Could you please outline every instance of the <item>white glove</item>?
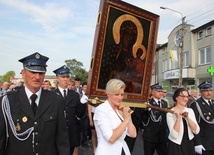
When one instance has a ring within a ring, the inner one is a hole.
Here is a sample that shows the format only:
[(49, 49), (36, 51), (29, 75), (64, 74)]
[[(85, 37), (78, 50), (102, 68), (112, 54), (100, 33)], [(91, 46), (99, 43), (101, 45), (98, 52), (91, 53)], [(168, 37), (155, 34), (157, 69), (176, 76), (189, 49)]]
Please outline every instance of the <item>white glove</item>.
[(81, 103), (84, 104), (88, 102), (88, 97), (85, 95), (83, 95), (80, 100)]
[(202, 145), (199, 145), (195, 146), (195, 152), (198, 154), (202, 154), (202, 150), (206, 151), (205, 150), (205, 149)]

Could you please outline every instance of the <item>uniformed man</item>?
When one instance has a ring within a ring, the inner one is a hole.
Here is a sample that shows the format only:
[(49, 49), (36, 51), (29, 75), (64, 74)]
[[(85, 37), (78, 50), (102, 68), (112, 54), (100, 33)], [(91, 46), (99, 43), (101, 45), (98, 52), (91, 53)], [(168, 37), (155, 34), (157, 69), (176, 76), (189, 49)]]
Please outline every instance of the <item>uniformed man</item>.
[(81, 78), (75, 78), (75, 86), (74, 90), (80, 94), (81, 97), (82, 94), (82, 88), (80, 84), (81, 84), (80, 79)]
[[(148, 111), (143, 111), (142, 113), (142, 117), (144, 128), (143, 136), (144, 144), (144, 154), (147, 155), (153, 155), (156, 150), (158, 154), (159, 155), (167, 155), (167, 136), (166, 113), (152, 109), (148, 109)], [(163, 89), (161, 85), (158, 83), (151, 86), (151, 91), (152, 97), (149, 102), (152, 106), (156, 106), (162, 108), (167, 108), (167, 104), (166, 101), (162, 100), (162, 93)]]
[(201, 97), (191, 104), (190, 107), (194, 110), (196, 118), (200, 127), (200, 132), (198, 136), (196, 136), (195, 141), (195, 150), (198, 154), (209, 155), (214, 155), (214, 100), (212, 100), (213, 93), (213, 89), (212, 84), (207, 81), (203, 81), (198, 87), (200, 89)]
[(24, 81), (24, 86), (3, 96), (0, 100), (1, 105), (0, 110), (0, 154), (3, 155), (70, 155), (68, 135), (67, 131), (66, 124), (63, 112), (63, 106), (64, 100), (58, 95), (50, 91), (44, 90), (41, 88), (44, 78), (46, 71), (46, 63), (49, 58), (42, 55), (37, 52), (24, 58), (19, 60), (23, 64), (22, 77)]
[(66, 120), (68, 133), (69, 135), (70, 145), (71, 155), (73, 154), (74, 148), (80, 145), (80, 132), (78, 126), (78, 119), (79, 119), (84, 115), (85, 109), (86, 104), (80, 102), (80, 98), (78, 93), (73, 90), (69, 90), (68, 87), (68, 86), (70, 79), (70, 70), (68, 67), (64, 66), (61, 67), (53, 71), (56, 75), (56, 78), (58, 83), (57, 87), (58, 88), (54, 91), (58, 94), (63, 97), (65, 101), (64, 108), (64, 112)]

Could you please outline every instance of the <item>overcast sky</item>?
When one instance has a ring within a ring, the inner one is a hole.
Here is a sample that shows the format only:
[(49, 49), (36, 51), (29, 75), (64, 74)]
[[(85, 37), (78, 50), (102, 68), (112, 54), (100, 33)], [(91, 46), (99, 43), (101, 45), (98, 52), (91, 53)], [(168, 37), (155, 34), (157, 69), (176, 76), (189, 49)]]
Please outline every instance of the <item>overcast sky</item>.
[[(65, 64), (64, 61), (70, 59), (75, 59), (83, 63), (85, 69), (88, 70), (90, 65), (91, 55), (93, 44), (96, 23), (100, 0), (0, 0), (0, 61), (1, 65), (0, 70), (0, 75), (4, 75), (8, 71), (12, 70), (16, 72), (16, 77), (21, 77), (20, 72), (22, 65), (18, 60), (37, 51), (44, 55), (49, 57), (47, 75), (54, 75), (52, 71)], [(124, 1), (156, 14), (160, 16), (160, 19), (158, 35), (158, 44), (166, 43), (168, 35), (177, 25), (181, 24), (181, 15), (168, 10), (164, 10), (160, 9), (160, 6), (164, 6), (180, 12), (186, 17), (185, 21), (189, 24), (193, 24), (196, 28), (208, 22), (213, 20), (214, 14), (214, 0), (153, 0), (124, 0)]]

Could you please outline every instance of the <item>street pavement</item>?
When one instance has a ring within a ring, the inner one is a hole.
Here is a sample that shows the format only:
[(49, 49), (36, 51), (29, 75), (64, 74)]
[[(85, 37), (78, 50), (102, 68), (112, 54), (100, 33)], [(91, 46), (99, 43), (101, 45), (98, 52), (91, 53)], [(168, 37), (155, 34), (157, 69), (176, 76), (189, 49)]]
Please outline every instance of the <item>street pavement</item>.
[(91, 141), (89, 141), (88, 146), (81, 146), (79, 147), (79, 151), (78, 155), (93, 155), (93, 152), (92, 145)]
[[(138, 136), (135, 143), (134, 149), (132, 155), (144, 155), (143, 144), (142, 133), (143, 133), (140, 129), (138, 132)], [(86, 147), (80, 146), (79, 149), (79, 155), (93, 155), (92, 145), (90, 141), (88, 147)], [(153, 154), (156, 155), (157, 155), (157, 153)]]

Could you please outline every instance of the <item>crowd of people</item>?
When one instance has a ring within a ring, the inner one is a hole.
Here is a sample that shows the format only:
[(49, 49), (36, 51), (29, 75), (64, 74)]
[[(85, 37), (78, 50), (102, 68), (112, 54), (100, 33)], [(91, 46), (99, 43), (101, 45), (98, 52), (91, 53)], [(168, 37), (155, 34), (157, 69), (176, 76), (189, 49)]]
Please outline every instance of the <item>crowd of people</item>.
[[(44, 79), (47, 65), (46, 64), (49, 58), (40, 54), (37, 52), (19, 60), (23, 64), (23, 68), (21, 74), (24, 81), (21, 85), (15, 85), (7, 83), (8, 82), (3, 83), (1, 91), (1, 99), (0, 118), (1, 122), (0, 133), (0, 154), (10, 155), (14, 154), (18, 155), (25, 154), (33, 154), (74, 155), (78, 155), (78, 147), (81, 143), (81, 129), (80, 122), (86, 113), (87, 107), (87, 100), (84, 98), (86, 89), (85, 85), (77, 90), (73, 90), (79, 87), (74, 84), (81, 80), (76, 79), (74, 83), (70, 79), (70, 71), (65, 65), (53, 71), (56, 75), (57, 83), (57, 87), (52, 87), (50, 81)], [(9, 88), (13, 85), (13, 90)]]
[(158, 83), (151, 85), (151, 94), (148, 102), (149, 108), (145, 109), (122, 106), (126, 85), (121, 79), (110, 79), (105, 85), (106, 99), (103, 103), (95, 107), (88, 103), (87, 91), (87, 82), (81, 82), (81, 78), (71, 79), (71, 72), (69, 68), (64, 65), (52, 71), (56, 75), (57, 87), (52, 87), (50, 81), (44, 79), (47, 67), (47, 62), (49, 58), (37, 52), (18, 60), (24, 65), (21, 74), (24, 81), (17, 85), (4, 82), (1, 87), (0, 110), (0, 154), (5, 155), (34, 155), (45, 155), (49, 154), (58, 155), (78, 155), (78, 150), (79, 146), (87, 146), (90, 140), (93, 146), (93, 153), (96, 155), (131, 155), (139, 129), (142, 129), (143, 133), (142, 137), (144, 144), (142, 147), (145, 155), (154, 155), (155, 151), (158, 155), (193, 155), (197, 154), (208, 155), (214, 155), (214, 112), (213, 87), (211, 83), (207, 81), (202, 82), (198, 87), (200, 91), (200, 97), (196, 89), (190, 92), (184, 88), (179, 88), (174, 92), (173, 99), (174, 103), (170, 103), (166, 96), (167, 91)]
[(18, 82), (17, 84), (13, 83), (3, 82), (4, 83), (0, 85), (0, 97), (6, 94), (7, 92), (15, 90), (16, 88), (22, 86), (23, 85), (23, 81)]

